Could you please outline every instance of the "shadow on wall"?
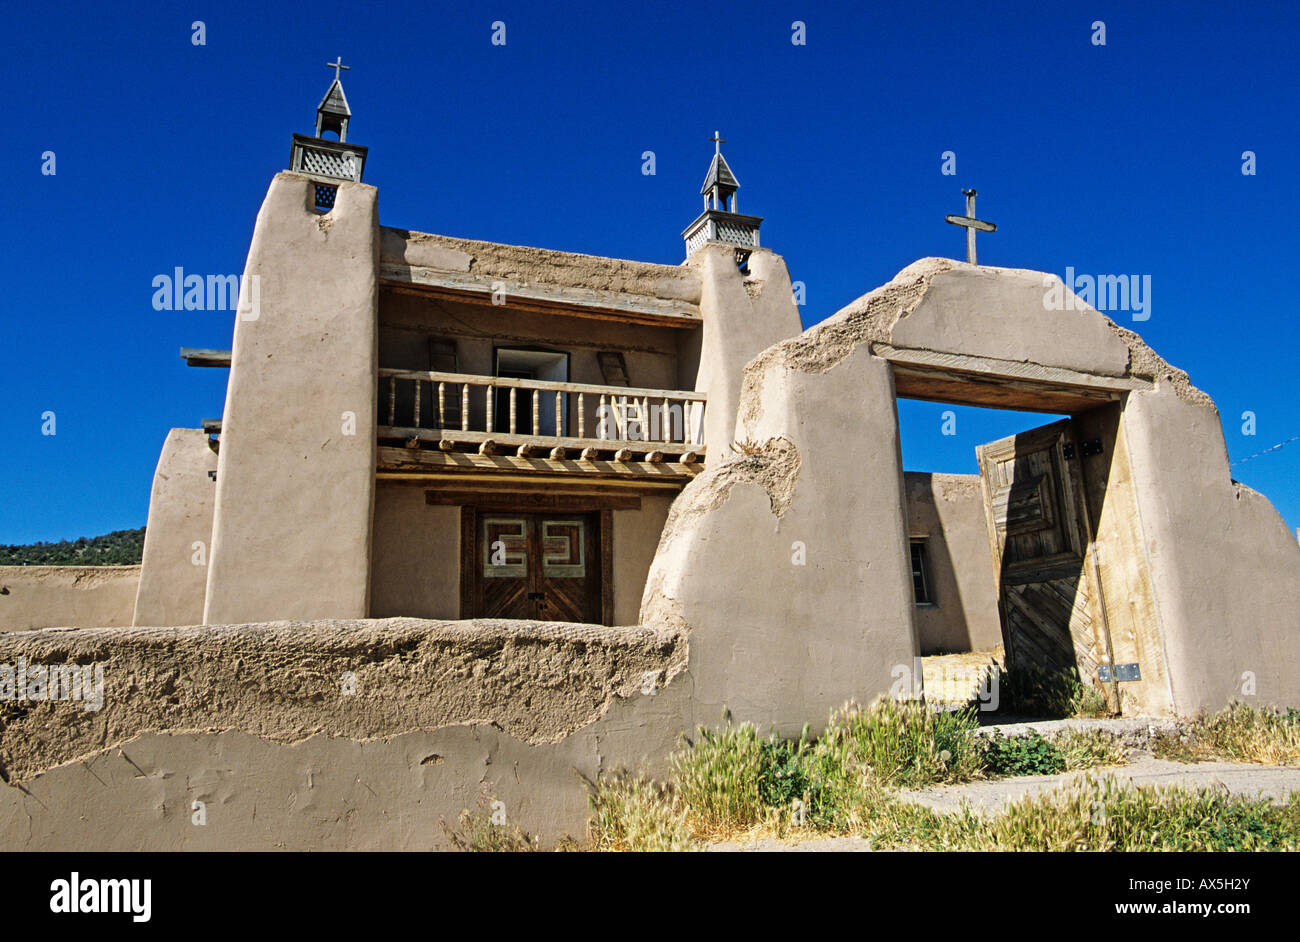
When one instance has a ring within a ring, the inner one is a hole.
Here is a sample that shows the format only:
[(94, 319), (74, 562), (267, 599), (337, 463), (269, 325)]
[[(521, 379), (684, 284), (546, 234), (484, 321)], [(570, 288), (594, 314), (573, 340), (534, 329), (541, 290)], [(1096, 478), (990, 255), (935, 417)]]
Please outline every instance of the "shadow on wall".
[(913, 545), (920, 544), (918, 600), (915, 614), (921, 656), (987, 650), (1002, 643), (995, 588), (996, 584), (978, 475), (950, 474), (908, 471), (904, 473), (908, 510), (909, 536)]

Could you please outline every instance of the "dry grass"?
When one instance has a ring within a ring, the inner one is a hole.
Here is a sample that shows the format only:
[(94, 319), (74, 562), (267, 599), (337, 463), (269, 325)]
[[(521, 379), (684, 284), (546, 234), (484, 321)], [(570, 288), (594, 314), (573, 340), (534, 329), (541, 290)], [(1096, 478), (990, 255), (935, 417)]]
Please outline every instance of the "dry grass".
[(1115, 735), (1100, 729), (1085, 730), (1067, 729), (1050, 736), (1050, 741), (1061, 753), (1067, 770), (1071, 771), (1126, 764), (1128, 760), (1128, 751)]
[(1162, 733), (1153, 740), (1153, 753), (1159, 758), (1188, 762), (1223, 760), (1278, 765), (1300, 765), (1300, 712), (1253, 708), (1240, 704), (1234, 704), (1218, 713), (1199, 718), (1176, 733)]

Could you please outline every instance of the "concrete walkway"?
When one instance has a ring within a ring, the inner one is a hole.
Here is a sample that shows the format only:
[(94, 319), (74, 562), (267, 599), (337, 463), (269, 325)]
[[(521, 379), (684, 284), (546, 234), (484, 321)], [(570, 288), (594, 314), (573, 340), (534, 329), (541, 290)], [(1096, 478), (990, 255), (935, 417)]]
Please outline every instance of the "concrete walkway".
[[(1300, 789), (1300, 767), (1269, 766), (1250, 763), (1209, 762), (1186, 763), (1143, 757), (1125, 765), (1091, 770), (1091, 774), (1113, 778), (1124, 786), (1175, 786), (1195, 788), (1223, 785), (1234, 795), (1264, 796), (1279, 802), (1290, 792)], [(963, 801), (968, 802), (973, 810), (985, 814), (1003, 810), (1007, 805), (1027, 796), (1050, 791), (1088, 775), (1088, 770), (1053, 775), (1025, 776), (899, 792), (898, 798), (941, 811), (957, 811)]]
[[(1091, 770), (1092, 775), (1112, 777), (1126, 786), (1179, 786), (1187, 788), (1223, 786), (1234, 795), (1262, 796), (1281, 801), (1291, 792), (1300, 791), (1300, 768), (1224, 762), (1183, 763), (1142, 756), (1127, 765)], [(1018, 777), (898, 792), (898, 798), (945, 812), (957, 812), (964, 801), (980, 814), (995, 813), (1027, 795), (1041, 794), (1088, 775), (1088, 770), (1056, 775)], [(709, 845), (705, 850), (719, 852), (859, 852), (872, 850), (868, 840), (852, 837), (832, 837), (797, 841), (767, 839), (745, 842), (721, 842)]]

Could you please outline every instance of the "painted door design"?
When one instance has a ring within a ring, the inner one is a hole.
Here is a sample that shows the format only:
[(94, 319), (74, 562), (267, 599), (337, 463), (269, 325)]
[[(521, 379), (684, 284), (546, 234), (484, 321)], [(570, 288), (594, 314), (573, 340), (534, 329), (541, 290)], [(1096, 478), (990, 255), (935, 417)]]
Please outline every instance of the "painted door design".
[[(1064, 420), (1025, 433), (976, 447), (998, 591), (1000, 613), (1008, 667), (1033, 666), (1048, 670), (1076, 668), (1083, 683), (1097, 683), (1097, 666), (1111, 661), (1110, 639), (1099, 584), (1084, 491), (1071, 420)], [(1113, 684), (1100, 684), (1113, 710), (1118, 707)]]
[(473, 617), (600, 623), (601, 617), (601, 570), (598, 514), (483, 513), (479, 514), (473, 561), (477, 574)]

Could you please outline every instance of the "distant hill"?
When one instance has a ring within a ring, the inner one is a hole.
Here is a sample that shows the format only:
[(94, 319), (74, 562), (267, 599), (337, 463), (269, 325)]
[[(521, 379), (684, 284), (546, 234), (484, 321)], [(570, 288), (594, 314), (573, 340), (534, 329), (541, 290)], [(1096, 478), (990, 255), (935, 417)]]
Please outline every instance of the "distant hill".
[(91, 538), (80, 538), (74, 541), (40, 542), (24, 545), (0, 545), (0, 565), (81, 565), (85, 566), (136, 565), (141, 563), (145, 527), (136, 529), (122, 530)]

